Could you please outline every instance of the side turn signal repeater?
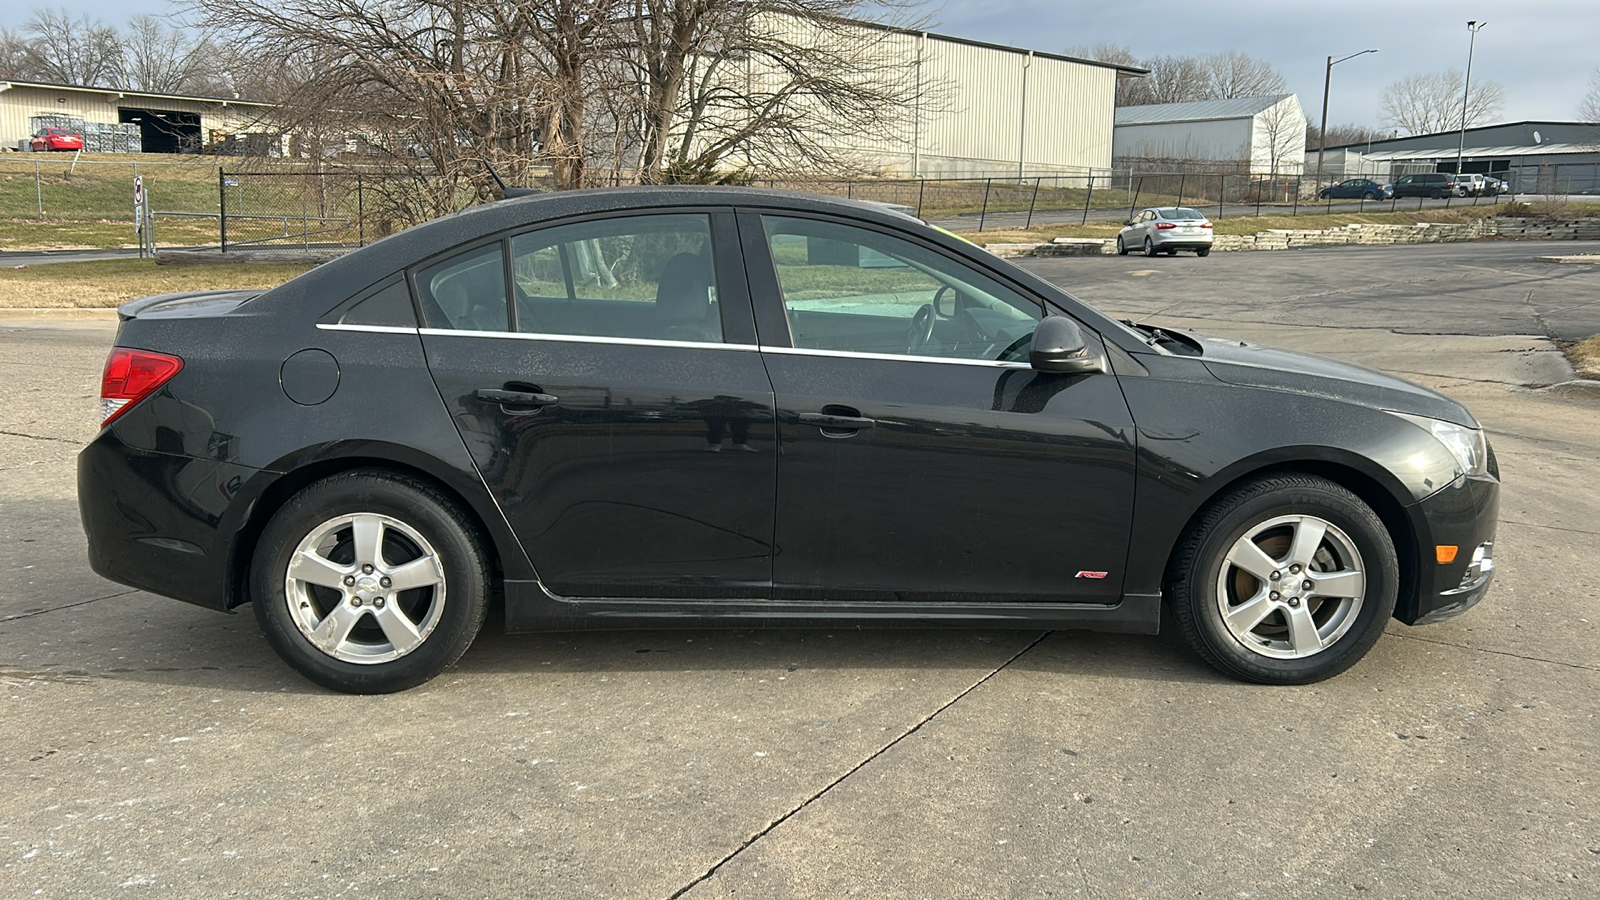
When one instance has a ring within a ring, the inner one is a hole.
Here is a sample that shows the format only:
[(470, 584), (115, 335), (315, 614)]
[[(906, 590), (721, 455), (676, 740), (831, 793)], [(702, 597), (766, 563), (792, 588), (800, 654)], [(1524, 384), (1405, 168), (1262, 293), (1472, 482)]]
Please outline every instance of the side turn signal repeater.
[(1446, 564), (1451, 563), (1456, 559), (1458, 552), (1458, 547), (1454, 545), (1436, 545), (1436, 559), (1439, 564)]

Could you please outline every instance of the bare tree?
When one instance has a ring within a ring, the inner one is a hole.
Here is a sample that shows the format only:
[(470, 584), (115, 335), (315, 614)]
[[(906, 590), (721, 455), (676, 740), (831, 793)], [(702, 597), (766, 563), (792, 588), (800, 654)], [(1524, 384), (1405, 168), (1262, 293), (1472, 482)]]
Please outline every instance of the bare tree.
[(1146, 59), (1143, 65), (1151, 71), (1146, 78), (1149, 91), (1147, 102), (1152, 104), (1188, 102), (1212, 99), (1208, 93), (1208, 74), (1197, 56), (1159, 56)]
[(29, 38), (30, 67), (35, 77), (45, 82), (77, 86), (116, 87), (119, 74), (121, 52), (120, 41), (115, 29), (85, 14), (74, 20), (64, 8), (34, 10), (24, 29)]
[(1460, 70), (1451, 69), (1443, 72), (1412, 74), (1387, 85), (1381, 95), (1382, 121), (1412, 134), (1437, 133), (1485, 123), (1497, 115), (1503, 103), (1504, 89), (1493, 80), (1481, 80), (1473, 82), (1467, 102), (1465, 125), (1462, 118), (1463, 76)]
[(1281, 74), (1268, 62), (1238, 51), (1228, 51), (1197, 56), (1163, 56), (1139, 58), (1127, 46), (1103, 43), (1067, 49), (1068, 55), (1119, 65), (1147, 68), (1151, 74), (1142, 78), (1118, 78), (1116, 106), (1127, 106), (1264, 96), (1286, 92), (1286, 84)]
[(1257, 120), (1268, 156), (1270, 174), (1275, 177), (1281, 173), (1298, 173), (1303, 169), (1305, 146), (1305, 120), (1303, 114), (1299, 114), (1297, 104), (1286, 100), (1268, 108), (1258, 115)]
[[(286, 77), (293, 87), (271, 91), (285, 106), (284, 128), (310, 134), (341, 124), (345, 132), (361, 131), (396, 163), (435, 171), (439, 203), (449, 204), (463, 182), (483, 191), (485, 161), (515, 183), (526, 183), (537, 166), (549, 166), (555, 186), (569, 189), (612, 179), (647, 181), (698, 180), (732, 167), (792, 167), (840, 159), (828, 137), (866, 133), (885, 140), (913, 95), (913, 73), (906, 56), (881, 53), (891, 39), (914, 42), (914, 34), (847, 22), (837, 17), (869, 8), (857, 0), (366, 0), (188, 0), (202, 25), (231, 32), (237, 52)], [(897, 0), (872, 9), (896, 9)]]
[(25, 81), (33, 79), (31, 49), (29, 41), (21, 34), (9, 28), (0, 28), (0, 79)]
[(1328, 147), (1343, 146), (1385, 139), (1389, 137), (1388, 133), (1379, 129), (1363, 125), (1351, 124), (1332, 125), (1328, 128), (1325, 145), (1315, 123), (1308, 122), (1306, 128), (1306, 150), (1312, 150)]
[(203, 33), (197, 35), (167, 25), (152, 15), (136, 15), (129, 20), (121, 41), (122, 51), (119, 86), (133, 90), (161, 93), (217, 94), (228, 90), (219, 66), (222, 55), (209, 36)]
[[(729, 168), (788, 173), (810, 168), (844, 172), (856, 167), (848, 147), (858, 143), (838, 136), (867, 134), (892, 143), (904, 139), (912, 98), (919, 88), (912, 58), (917, 38), (903, 30), (862, 26), (844, 15), (861, 9), (856, 0), (768, 0), (759, 6), (734, 0), (635, 0), (631, 44), (620, 61), (635, 68), (642, 100), (636, 171), (639, 181), (701, 181)], [(923, 105), (938, 104), (939, 86), (923, 84)], [(895, 7), (878, 3), (881, 12), (892, 12)]]
[(1198, 63), (1205, 75), (1205, 99), (1226, 99), (1267, 96), (1287, 92), (1284, 78), (1269, 62), (1238, 51), (1231, 50), (1198, 57)]
[(1600, 125), (1600, 66), (1590, 73), (1588, 90), (1580, 102), (1578, 109), (1581, 120), (1586, 123)]
[[(1146, 64), (1133, 54), (1132, 50), (1124, 45), (1099, 43), (1066, 49), (1065, 55), (1116, 65), (1144, 68)], [(1116, 84), (1115, 105), (1119, 107), (1148, 104), (1156, 101), (1149, 99), (1151, 94), (1148, 79), (1144, 77), (1128, 77), (1118, 76)]]

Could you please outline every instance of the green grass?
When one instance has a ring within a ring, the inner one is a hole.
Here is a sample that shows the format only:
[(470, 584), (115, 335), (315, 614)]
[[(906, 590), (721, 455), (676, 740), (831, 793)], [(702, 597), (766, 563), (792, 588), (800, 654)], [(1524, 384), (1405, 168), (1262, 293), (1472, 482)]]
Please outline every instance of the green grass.
[(214, 289), (264, 289), (273, 287), (313, 267), (308, 264), (234, 264), (159, 266), (148, 258), (44, 264), (20, 269), (10, 268), (0, 269), (0, 308), (110, 308), (140, 297), (162, 293)]

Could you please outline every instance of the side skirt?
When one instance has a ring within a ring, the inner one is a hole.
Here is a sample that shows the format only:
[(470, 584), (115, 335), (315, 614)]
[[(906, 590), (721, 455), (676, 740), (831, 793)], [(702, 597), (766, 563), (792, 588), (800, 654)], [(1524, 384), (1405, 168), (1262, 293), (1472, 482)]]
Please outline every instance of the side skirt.
[(1006, 628), (1084, 630), (1155, 635), (1159, 631), (1161, 599), (1160, 594), (1124, 594), (1119, 604), (1027, 604), (775, 601), (765, 600), (716, 600), (570, 599), (554, 597), (535, 581), (505, 581), (505, 629), (509, 633), (612, 630), (797, 627)]

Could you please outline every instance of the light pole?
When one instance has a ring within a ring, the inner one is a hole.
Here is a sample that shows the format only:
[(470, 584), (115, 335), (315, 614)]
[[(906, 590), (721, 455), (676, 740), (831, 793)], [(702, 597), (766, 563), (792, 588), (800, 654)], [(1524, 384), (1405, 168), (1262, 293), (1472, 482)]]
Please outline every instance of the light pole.
[(1467, 126), (1467, 113), (1473, 52), (1475, 45), (1476, 33), (1485, 25), (1487, 21), (1468, 20), (1467, 25), (1471, 34), (1469, 41), (1469, 55), (1464, 84), (1461, 123), (1456, 172), (1458, 179), (1462, 172), (1462, 158), (1464, 150), (1465, 131)]
[(1376, 49), (1368, 49), (1336, 60), (1329, 55), (1326, 65), (1324, 95), (1322, 107), (1321, 122), (1318, 138), (1319, 146), (1317, 170), (1315, 188), (1320, 191), (1323, 174), (1323, 164), (1326, 139), (1327, 113), (1332, 66), (1364, 54), (1380, 52)]

